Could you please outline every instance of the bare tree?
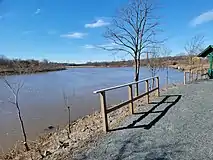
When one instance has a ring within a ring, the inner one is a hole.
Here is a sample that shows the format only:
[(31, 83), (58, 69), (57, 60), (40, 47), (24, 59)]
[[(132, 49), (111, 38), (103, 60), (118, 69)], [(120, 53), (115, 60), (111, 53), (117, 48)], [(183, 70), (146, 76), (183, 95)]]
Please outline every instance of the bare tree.
[[(152, 48), (152, 50), (148, 53), (147, 54), (147, 64), (148, 62), (147, 67), (148, 67), (152, 77), (156, 76), (156, 75), (162, 67), (162, 63), (160, 59), (160, 49), (158, 48)], [(154, 82), (153, 80), (152, 87), (154, 87)]]
[(200, 35), (197, 35), (193, 37), (186, 43), (185, 48), (186, 53), (189, 59), (190, 70), (193, 64), (193, 58), (194, 56), (199, 54), (202, 50), (203, 52), (204, 44), (204, 36)]
[[(107, 47), (103, 47), (104, 49), (109, 51), (125, 53), (125, 55), (129, 55), (133, 57), (135, 69), (134, 78), (135, 82), (139, 80), (140, 67), (140, 63), (141, 55), (147, 50), (155, 44), (161, 42), (156, 40), (156, 35), (159, 30), (159, 25), (158, 18), (153, 15), (155, 8), (153, 3), (151, 1), (153, 0), (130, 0), (126, 7), (120, 9), (117, 16), (113, 17), (112, 23), (107, 29), (105, 34), (105, 38), (112, 42), (112, 45)], [(138, 86), (136, 86), (136, 94), (138, 94)]]
[(165, 58), (165, 62), (164, 62), (163, 66), (166, 70), (166, 87), (168, 87), (169, 81), (169, 57), (172, 51), (168, 48), (164, 46), (162, 46), (161, 49), (161, 53), (164, 58)]
[[(1, 78), (10, 91), (13, 96), (13, 99), (8, 101), (15, 106), (17, 110), (17, 112), (21, 127), (23, 136), (24, 138), (24, 144), (26, 151), (28, 151), (30, 150), (27, 140), (27, 136), (24, 123), (23, 116), (21, 112), (20, 104), (19, 101), (20, 95), (20, 91), (23, 87), (24, 86), (24, 82), (22, 81), (21, 80), (14, 83), (13, 83), (8, 80), (8, 76), (6, 74), (2, 76), (1, 77)], [(13, 67), (16, 72), (20, 74), (22, 73), (24, 69), (22, 68), (20, 64), (16, 63), (13, 63)]]
[(70, 136), (69, 136), (71, 133), (71, 105), (69, 103), (69, 98), (66, 94), (64, 90), (63, 92), (64, 104), (68, 111), (68, 131), (67, 136), (68, 134), (68, 139), (70, 139)]

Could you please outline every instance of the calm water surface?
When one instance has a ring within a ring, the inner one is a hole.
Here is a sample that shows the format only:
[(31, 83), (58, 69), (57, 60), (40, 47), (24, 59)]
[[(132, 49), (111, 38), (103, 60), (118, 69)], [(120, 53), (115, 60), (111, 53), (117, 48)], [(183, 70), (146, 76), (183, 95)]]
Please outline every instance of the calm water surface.
[[(99, 110), (99, 99), (98, 95), (94, 95), (93, 91), (98, 89), (112, 86), (132, 81), (134, 76), (134, 72), (133, 68), (72, 68), (67, 70), (63, 71), (45, 73), (29, 75), (15, 76), (9, 76), (9, 82), (14, 83), (20, 80), (24, 81), (24, 85), (20, 95), (20, 104), (24, 118), (26, 129), (30, 139), (36, 138), (34, 137), (43, 132), (50, 125), (56, 126), (59, 125), (64, 125), (67, 123), (66, 118), (67, 114), (63, 99), (63, 90), (69, 98), (69, 103), (72, 104), (72, 121), (87, 114), (91, 113), (95, 110)], [(2, 81), (0, 81), (0, 152), (2, 147), (5, 151), (14, 144), (18, 140), (22, 139), (21, 131), (18, 118), (17, 117), (16, 108), (7, 101), (12, 98), (8, 89)], [(108, 99), (108, 104), (118, 103), (127, 98), (127, 88), (119, 89), (115, 91), (107, 93)], [(169, 72), (169, 82), (172, 83), (183, 82), (183, 73), (176, 70), (170, 69)], [(150, 77), (151, 74), (147, 68), (141, 68), (140, 79)], [(166, 70), (161, 70), (158, 74), (160, 77), (160, 85), (163, 86), (165, 85)], [(140, 91), (144, 91), (144, 84), (141, 84)]]

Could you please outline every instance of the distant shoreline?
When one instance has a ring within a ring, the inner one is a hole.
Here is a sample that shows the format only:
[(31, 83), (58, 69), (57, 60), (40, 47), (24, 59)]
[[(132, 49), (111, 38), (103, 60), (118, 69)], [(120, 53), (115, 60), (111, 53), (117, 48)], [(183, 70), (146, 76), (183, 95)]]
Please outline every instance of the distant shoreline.
[[(56, 68), (50, 68), (40, 69), (32, 71), (26, 71), (22, 73), (21, 72), (21, 76), (23, 74), (29, 74), (44, 73), (49, 72), (60, 71), (68, 69), (65, 67), (58, 67)], [(5, 76), (14, 75), (20, 74), (19, 73), (11, 69), (3, 69), (5, 70), (0, 70), (0, 75), (2, 76), (7, 75)]]
[(84, 65), (80, 65), (78, 66), (66, 66), (66, 68), (116, 68), (129, 67), (134, 67), (132, 66), (90, 66)]

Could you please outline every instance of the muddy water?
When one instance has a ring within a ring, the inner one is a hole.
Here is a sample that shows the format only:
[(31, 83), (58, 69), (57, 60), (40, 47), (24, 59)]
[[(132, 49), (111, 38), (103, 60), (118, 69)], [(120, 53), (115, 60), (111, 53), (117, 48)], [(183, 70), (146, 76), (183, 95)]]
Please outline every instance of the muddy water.
[[(69, 102), (72, 106), (72, 120), (73, 120), (99, 109), (99, 97), (93, 94), (94, 90), (119, 84), (133, 81), (133, 68), (72, 68), (67, 70), (63, 71), (45, 73), (29, 75), (15, 76), (10, 76), (9, 81), (14, 85), (20, 81), (24, 81), (24, 86), (21, 90), (20, 97), (20, 104), (27, 132), (30, 139), (34, 139), (38, 134), (44, 132), (47, 127), (51, 125), (54, 126), (67, 124), (66, 119), (67, 114), (66, 109), (64, 106), (63, 91), (69, 96)], [(2, 147), (5, 151), (14, 144), (18, 140), (22, 140), (20, 125), (17, 117), (16, 108), (8, 102), (12, 97), (10, 92), (3, 82), (0, 80), (0, 152)], [(127, 98), (127, 87), (116, 91), (107, 93), (108, 99), (108, 104), (117, 103)], [(169, 74), (169, 83), (182, 82), (183, 80), (183, 73), (176, 70), (170, 69)], [(161, 70), (158, 74), (160, 77), (160, 83), (162, 87), (165, 84), (166, 70)], [(150, 77), (150, 71), (146, 68), (141, 68), (141, 75), (140, 79)], [(144, 85), (140, 86), (140, 91), (144, 90)]]

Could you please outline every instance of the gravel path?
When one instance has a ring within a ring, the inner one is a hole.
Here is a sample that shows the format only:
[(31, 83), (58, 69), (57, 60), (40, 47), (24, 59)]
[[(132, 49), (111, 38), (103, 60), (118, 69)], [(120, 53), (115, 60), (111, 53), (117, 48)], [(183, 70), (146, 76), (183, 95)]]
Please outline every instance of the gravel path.
[(105, 136), (98, 142), (96, 146), (92, 146), (79, 155), (75, 155), (75, 159), (104, 160), (123, 160), (127, 159), (161, 160), (185, 160), (196, 159), (200, 160), (207, 159), (213, 159), (213, 85), (213, 81), (209, 80), (210, 81), (199, 82), (185, 86), (181, 86), (171, 89), (166, 93), (162, 93), (162, 96), (155, 100), (153, 103), (146, 106), (141, 106), (141, 112), (145, 113), (134, 115), (127, 117), (120, 127), (124, 129), (111, 132)]

